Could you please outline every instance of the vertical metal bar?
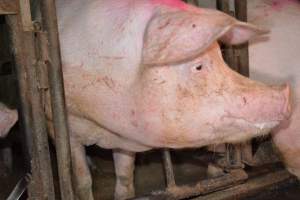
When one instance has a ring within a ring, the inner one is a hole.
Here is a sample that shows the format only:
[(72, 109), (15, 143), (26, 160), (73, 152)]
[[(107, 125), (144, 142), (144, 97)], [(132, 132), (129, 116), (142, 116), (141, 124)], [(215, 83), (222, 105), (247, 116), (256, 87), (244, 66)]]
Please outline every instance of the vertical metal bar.
[(61, 57), (58, 32), (57, 20), (55, 2), (54, 0), (42, 0), (40, 2), (43, 27), (48, 37), (48, 46), (49, 60), (47, 61), (48, 69), (48, 73), (50, 86), (51, 102), (53, 117), (52, 116), (55, 134), (55, 140), (58, 164), (58, 170), (59, 174), (61, 195), (62, 199), (67, 200), (75, 199), (74, 198), (72, 186), (71, 171), (71, 156), (69, 136), (68, 128), (67, 123), (67, 118), (65, 104), (65, 100), (63, 80), (62, 69)]
[(16, 76), (17, 76), (18, 91), (19, 99), (18, 105), (19, 117), (19, 122), (21, 126), (21, 130), (23, 131), (26, 141), (26, 151), (27, 155), (26, 161), (30, 162), (33, 153), (32, 134), (31, 128), (32, 120), (30, 105), (29, 101), (28, 86), (26, 76), (26, 72), (25, 67), (23, 63), (24, 62), (22, 57), (20, 40), (22, 34), (21, 33), (18, 24), (17, 16), (13, 15), (6, 16), (6, 21), (8, 25), (9, 29), (10, 41), (10, 48), (14, 56)]
[[(237, 56), (238, 50), (237, 52), (237, 47), (233, 47), (229, 45), (224, 45), (223, 51), (224, 59), (231, 68), (238, 72), (242, 72), (241, 67), (238, 63), (245, 63)], [(241, 151), (241, 147), (238, 143), (237, 145), (229, 145), (227, 149), (226, 155), (227, 163), (229, 168), (233, 167), (234, 168), (238, 167), (242, 167)], [(233, 15), (237, 13), (233, 13), (230, 9), (230, 1), (228, 0), (217, 0), (217, 8), (222, 11), (230, 15)], [(236, 3), (238, 1), (240, 0), (238, 0), (234, 2)]]
[(229, 14), (230, 10), (229, 8), (230, 8), (229, 4), (229, 0), (216, 0), (217, 9)]
[(32, 22), (30, 8), (30, 0), (23, 0), (19, 1), (20, 3), (20, 13), (22, 17), (21, 19), (22, 21), (23, 30), (26, 31), (33, 31), (33, 27)]
[(199, 6), (199, 4), (197, 0), (187, 0), (186, 2), (193, 5)]
[(176, 185), (174, 173), (173, 167), (171, 159), (170, 151), (166, 149), (164, 150), (163, 151), (163, 159), (165, 171), (167, 187), (171, 187)]
[[(38, 89), (36, 73), (36, 62), (35, 49), (34, 34), (31, 32), (25, 32), (22, 28), (22, 22), (21, 15), (8, 17), (12, 34), (12, 38), (17, 67), (18, 78), (20, 78), (19, 83), (20, 90), (25, 89), (25, 91), (21, 91), (20, 95), (22, 99), (23, 113), (25, 120), (24, 124), (26, 125), (25, 131), (29, 131), (30, 126), (33, 135), (29, 135), (31, 132), (27, 132), (27, 135), (32, 137), (33, 149), (33, 156), (32, 169), (33, 180), (29, 188), (29, 199), (54, 200), (55, 198), (52, 173), (49, 151), (48, 140), (46, 128), (46, 123), (43, 109), (41, 103), (41, 97), (39, 89)], [(29, 116), (29, 111), (31, 115), (31, 120)], [(22, 86), (23, 82), (26, 86)]]
[[(246, 43), (241, 45), (240, 45), (235, 48), (236, 53), (236, 57), (237, 61), (236, 62), (239, 73), (240, 73), (245, 76), (249, 77), (249, 60), (248, 43)], [(235, 0), (235, 14), (236, 18), (242, 21), (247, 21), (247, 0)]]
[[(238, 70), (241, 74), (247, 77), (249, 77), (249, 57), (248, 42), (244, 44), (240, 45), (235, 48), (236, 56), (236, 62)], [(235, 0), (235, 6), (236, 18), (242, 21), (248, 22), (246, 21), (248, 20), (247, 13), (248, 8), (247, 5), (247, 0)], [(241, 145), (241, 156), (244, 161), (251, 163), (252, 161), (252, 145), (251, 141), (250, 141)]]
[[(232, 46), (230, 45), (223, 45), (222, 47), (222, 51), (225, 62), (233, 69), (237, 71), (237, 69), (235, 63), (234, 54), (234, 50)], [(230, 9), (230, 0), (218, 0), (216, 1), (217, 9), (222, 11), (227, 14), (230, 15), (234, 15), (234, 14)]]

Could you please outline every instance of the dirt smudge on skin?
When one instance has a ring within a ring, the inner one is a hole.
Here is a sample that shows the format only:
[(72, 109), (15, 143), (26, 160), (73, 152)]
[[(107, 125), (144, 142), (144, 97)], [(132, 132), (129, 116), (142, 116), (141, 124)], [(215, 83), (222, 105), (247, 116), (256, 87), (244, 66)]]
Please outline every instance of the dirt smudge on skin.
[(105, 85), (112, 90), (114, 90), (116, 85), (113, 79), (110, 77), (105, 76), (103, 79), (102, 79)]
[(162, 111), (161, 114), (161, 119), (163, 123), (163, 127), (162, 134), (160, 138), (160, 142), (165, 145), (170, 147), (174, 145), (177, 146), (179, 145), (180, 146), (187, 143), (187, 140), (184, 135), (187, 131), (184, 127), (181, 117), (182, 117), (181, 114), (177, 113), (177, 116), (173, 119), (168, 116), (166, 111)]
[(194, 98), (194, 97), (193, 93), (189, 90), (187, 88), (183, 87), (179, 84), (177, 87), (177, 92), (176, 90), (177, 94), (177, 98), (179, 99), (186, 98)]
[(137, 120), (133, 120), (132, 122), (131, 120), (131, 124), (135, 127), (138, 127), (138, 123)]

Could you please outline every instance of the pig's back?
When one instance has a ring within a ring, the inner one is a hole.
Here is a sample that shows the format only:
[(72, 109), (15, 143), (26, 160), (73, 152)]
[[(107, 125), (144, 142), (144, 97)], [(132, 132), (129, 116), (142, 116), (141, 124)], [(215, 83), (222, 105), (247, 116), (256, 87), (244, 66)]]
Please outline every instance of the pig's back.
[(138, 66), (140, 62), (143, 43), (144, 31), (153, 11), (151, 5), (144, 0), (137, 1), (135, 0), (81, 0), (58, 0), (57, 5), (58, 21), (62, 54), (62, 58), (64, 66), (84, 66), (85, 68), (103, 70), (103, 68), (109, 68), (110, 75), (115, 76), (122, 73), (120, 70), (129, 73), (133, 70), (134, 66)]
[(256, 79), (261, 80), (268, 83), (275, 84), (287, 82), (291, 83), (294, 92), (296, 92), (296, 96), (298, 103), (300, 100), (300, 94), (298, 89), (300, 85), (300, 61), (299, 57), (300, 47), (300, 41), (299, 37), (300, 33), (300, 2), (292, 0), (291, 1), (283, 0), (254, 0), (252, 1), (248, 1), (249, 7), (248, 11), (249, 21), (260, 26), (265, 27), (271, 30), (269, 39), (261, 39), (252, 43), (249, 48), (250, 64), (250, 77)]

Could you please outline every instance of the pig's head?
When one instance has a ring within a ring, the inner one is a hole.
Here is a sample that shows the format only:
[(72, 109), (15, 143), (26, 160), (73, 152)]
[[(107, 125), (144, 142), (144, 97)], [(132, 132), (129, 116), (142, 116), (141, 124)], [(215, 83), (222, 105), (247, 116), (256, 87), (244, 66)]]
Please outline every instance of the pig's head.
[(262, 83), (256, 82), (240, 75), (229, 68), (223, 60), (218, 41), (230, 44), (241, 44), (255, 36), (267, 33), (268, 32), (254, 26), (237, 20), (227, 15), (217, 11), (185, 6), (184, 9), (162, 9), (150, 20), (145, 33), (142, 60), (142, 69), (140, 74), (138, 96), (139, 119), (143, 122), (143, 131), (150, 130), (156, 134), (149, 134), (149, 145), (165, 146), (173, 148), (190, 147), (228, 142), (237, 142), (267, 133), (272, 128), (279, 124), (279, 122), (289, 117), (291, 108), (290, 103), (290, 91), (289, 86), (268, 86)]
[(0, 105), (0, 138), (3, 137), (5, 137), (11, 128), (16, 122), (18, 118), (18, 115), (16, 110), (12, 110), (8, 108), (4, 105), (1, 102)]

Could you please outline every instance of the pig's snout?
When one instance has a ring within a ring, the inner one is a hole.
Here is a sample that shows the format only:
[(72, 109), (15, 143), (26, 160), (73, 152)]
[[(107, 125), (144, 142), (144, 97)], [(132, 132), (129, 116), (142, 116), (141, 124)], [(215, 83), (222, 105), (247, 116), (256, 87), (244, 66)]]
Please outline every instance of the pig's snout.
[(287, 119), (291, 116), (292, 110), (292, 105), (291, 98), (292, 100), (291, 93), (291, 89), (289, 84), (286, 84), (280, 87), (283, 89), (281, 89), (283, 93), (284, 99), (282, 110), (282, 112), (283, 116)]

